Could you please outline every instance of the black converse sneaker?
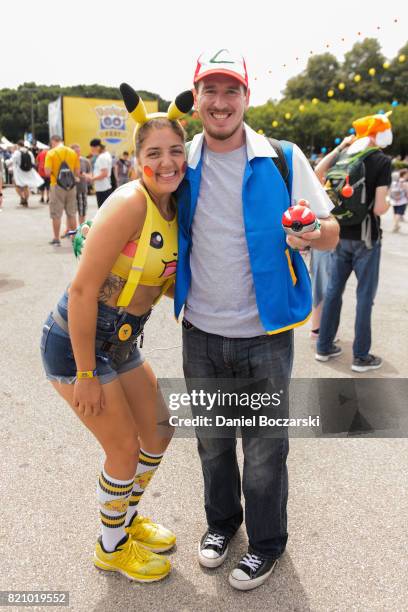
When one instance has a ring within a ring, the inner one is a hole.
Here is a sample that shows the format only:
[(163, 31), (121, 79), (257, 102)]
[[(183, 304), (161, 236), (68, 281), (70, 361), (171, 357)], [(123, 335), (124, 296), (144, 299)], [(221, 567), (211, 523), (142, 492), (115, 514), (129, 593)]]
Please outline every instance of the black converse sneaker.
[(368, 354), (367, 356), (359, 358), (354, 358), (351, 368), (353, 371), (361, 373), (364, 372), (380, 368), (382, 365), (382, 359), (372, 354)]
[(259, 586), (264, 583), (273, 571), (278, 561), (276, 560), (266, 559), (256, 554), (247, 552), (241, 559), (237, 566), (229, 575), (229, 581), (232, 586), (239, 590), (250, 590)]
[(228, 551), (229, 538), (212, 530), (209, 529), (203, 536), (199, 544), (198, 551), (198, 558), (200, 564), (208, 568), (215, 568), (221, 565), (227, 557)]

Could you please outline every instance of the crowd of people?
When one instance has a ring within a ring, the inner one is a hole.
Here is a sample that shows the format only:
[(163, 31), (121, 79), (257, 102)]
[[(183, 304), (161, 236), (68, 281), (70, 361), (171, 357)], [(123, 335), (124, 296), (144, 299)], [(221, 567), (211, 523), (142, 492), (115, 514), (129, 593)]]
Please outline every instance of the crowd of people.
[[(55, 188), (61, 162), (65, 161), (75, 178), (75, 188), (68, 198), (68, 216), (73, 217), (73, 196), (75, 196), (76, 204), (75, 220), (78, 214), (79, 225), (85, 221), (88, 205), (87, 196), (91, 193), (95, 193), (99, 207), (115, 188), (123, 185), (135, 177), (135, 156), (125, 151), (117, 158), (110, 153), (100, 139), (96, 138), (89, 143), (90, 152), (86, 157), (82, 155), (80, 145), (75, 143), (67, 147), (59, 136), (50, 136), (50, 146), (38, 149), (36, 145), (30, 146), (22, 140), (13, 145), (0, 149), (0, 194), (4, 185), (13, 185), (20, 198), (19, 207), (29, 208), (29, 199), (31, 195), (40, 194), (40, 202), (55, 207), (55, 202), (63, 196), (62, 191)], [(47, 171), (46, 158), (54, 160), (51, 174)], [(60, 245), (60, 236), (54, 236), (54, 246)], [(0, 195), (0, 210), (2, 205), (2, 195)], [(76, 156), (70, 154), (70, 150), (74, 151)], [(80, 160), (78, 170), (76, 160)], [(57, 155), (53, 150), (58, 147)]]
[[(264, 384), (288, 384), (294, 357), (294, 329), (308, 321), (314, 306), (312, 332), (316, 342), (316, 360), (325, 363), (343, 352), (336, 339), (345, 284), (353, 270), (357, 277), (357, 306), (352, 368), (357, 374), (381, 367), (382, 359), (371, 353), (371, 311), (378, 284), (382, 234), (380, 218), (393, 202), (400, 222), (405, 211), (406, 173), (398, 174), (398, 192), (392, 189), (391, 160), (381, 151), (393, 140), (389, 116), (375, 115), (358, 119), (353, 125), (356, 133), (319, 161), (314, 169), (296, 144), (271, 142), (243, 122), (249, 102), (248, 75), (244, 59), (224, 49), (202, 53), (194, 75), (194, 88), (179, 95), (166, 112), (149, 116), (139, 95), (126, 83), (120, 89), (128, 112), (135, 121), (135, 164), (125, 152), (115, 164), (99, 138), (90, 142), (92, 161), (82, 156), (78, 145), (66, 146), (58, 135), (51, 137), (50, 150), (35, 157), (21, 143), (13, 155), (14, 182), (23, 207), (28, 207), (27, 188), (42, 186), (41, 198), (49, 203), (54, 235), (51, 244), (60, 245), (61, 219), (65, 210), (68, 231), (76, 229), (77, 215), (86, 220), (88, 187), (94, 187), (99, 211), (87, 232), (75, 278), (45, 321), (40, 344), (47, 379), (102, 446), (106, 458), (96, 486), (102, 533), (95, 546), (94, 563), (100, 569), (119, 572), (136, 581), (151, 582), (167, 577), (171, 564), (161, 553), (171, 549), (177, 540), (171, 530), (139, 514), (139, 504), (172, 438), (171, 427), (159, 436), (157, 425), (158, 401), (162, 411), (160, 423), (167, 421), (166, 407), (160, 404), (155, 376), (142, 354), (143, 328), (162, 295), (173, 299), (176, 319), (182, 312), (183, 370), (189, 391), (199, 382), (207, 390), (244, 378), (254, 394), (265, 390)], [(198, 563), (215, 571), (229, 555), (229, 544), (244, 520), (249, 544), (228, 576), (231, 586), (241, 591), (256, 588), (268, 580), (287, 545), (288, 476), (286, 462), (289, 448), (287, 428), (274, 435), (273, 428), (241, 425), (244, 466), (242, 477), (237, 462), (235, 427), (225, 437), (197, 429), (198, 450), (203, 472), (206, 523), (197, 551)], [(300, 235), (283, 233), (281, 217), (294, 202), (304, 200), (318, 219), (313, 228)], [(187, 146), (180, 120), (195, 104), (204, 128)], [(311, 249), (313, 293), (303, 253)], [(280, 410), (288, 416), (289, 405), (283, 400)], [(241, 486), (245, 499), (245, 520), (241, 498)], [(29, 172), (32, 184), (20, 178)]]

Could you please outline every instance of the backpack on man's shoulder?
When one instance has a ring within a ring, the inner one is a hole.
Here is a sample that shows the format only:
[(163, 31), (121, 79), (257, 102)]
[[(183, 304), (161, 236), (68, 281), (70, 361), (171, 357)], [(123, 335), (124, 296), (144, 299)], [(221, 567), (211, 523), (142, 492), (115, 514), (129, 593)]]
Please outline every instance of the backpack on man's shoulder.
[(25, 172), (26, 172), (30, 171), (33, 167), (32, 159), (30, 153), (26, 150), (21, 150), (20, 153), (21, 154), (20, 161), (20, 169)]
[[(364, 160), (372, 154), (380, 149), (377, 147), (371, 147), (352, 155), (348, 155), (346, 151), (340, 155), (336, 162), (328, 171), (326, 177), (325, 189), (334, 206), (331, 212), (334, 215), (341, 226), (351, 226), (361, 224), (367, 216), (374, 203), (375, 202), (367, 202), (366, 185), (366, 177)], [(352, 189), (350, 197), (346, 197), (343, 191), (349, 184)]]
[(56, 179), (57, 185), (66, 191), (70, 191), (76, 184), (75, 178), (74, 174), (66, 161), (61, 161), (61, 162)]

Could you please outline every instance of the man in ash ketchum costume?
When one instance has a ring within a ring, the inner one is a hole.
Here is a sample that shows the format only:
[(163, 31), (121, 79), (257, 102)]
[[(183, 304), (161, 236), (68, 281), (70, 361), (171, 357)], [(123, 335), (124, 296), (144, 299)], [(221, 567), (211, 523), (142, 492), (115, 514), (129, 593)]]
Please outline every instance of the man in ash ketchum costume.
[[(375, 114), (358, 119), (352, 123), (356, 133), (356, 139), (347, 150), (347, 157), (362, 153), (365, 176), (365, 202), (360, 205), (366, 207), (367, 213), (362, 222), (355, 225), (343, 225), (340, 219), (340, 240), (333, 255), (330, 278), (323, 307), (317, 348), (316, 359), (320, 361), (326, 361), (341, 354), (342, 348), (333, 344), (340, 321), (342, 296), (348, 279), (353, 270), (357, 278), (357, 299), (352, 370), (356, 372), (364, 372), (380, 368), (383, 359), (370, 353), (371, 341), (371, 313), (378, 285), (381, 244), (380, 216), (386, 213), (389, 207), (386, 198), (391, 181), (391, 160), (380, 150), (392, 144), (392, 130), (389, 118), (390, 112), (385, 114)], [(336, 161), (336, 152), (331, 152), (320, 164), (321, 172), (325, 174)]]
[[(189, 148), (187, 174), (178, 191), (179, 213), (179, 256), (176, 279), (175, 312), (177, 318), (184, 305), (183, 336), (183, 366), (188, 385), (195, 379), (205, 380), (213, 390), (225, 379), (249, 379), (252, 388), (261, 379), (267, 381), (290, 378), (293, 356), (293, 329), (309, 319), (311, 308), (310, 279), (301, 256), (295, 249), (311, 246), (322, 250), (334, 248), (338, 238), (338, 224), (330, 217), (331, 203), (301, 150), (291, 143), (272, 144), (242, 121), (249, 102), (248, 75), (243, 58), (225, 49), (215, 49), (199, 57), (194, 78), (196, 107), (203, 123), (204, 132), (194, 137)], [(245, 499), (245, 519), (250, 547), (230, 574), (230, 585), (241, 590), (252, 589), (262, 584), (272, 572), (286, 545), (287, 537), (286, 510), (288, 487), (286, 460), (288, 449), (287, 432), (279, 432), (280, 437), (270, 437), (273, 429), (261, 426), (256, 437), (247, 427), (241, 427), (244, 457), (243, 488)], [(241, 478), (237, 462), (235, 437), (208, 437), (215, 431), (197, 435), (204, 478), (207, 526), (198, 548), (198, 559), (201, 565), (211, 568), (219, 567), (227, 557), (229, 542), (242, 523)], [(321, 228), (300, 237), (286, 237), (281, 224), (282, 216), (293, 200), (305, 198), (321, 221)], [(289, 171), (286, 182), (282, 175), (282, 158)]]

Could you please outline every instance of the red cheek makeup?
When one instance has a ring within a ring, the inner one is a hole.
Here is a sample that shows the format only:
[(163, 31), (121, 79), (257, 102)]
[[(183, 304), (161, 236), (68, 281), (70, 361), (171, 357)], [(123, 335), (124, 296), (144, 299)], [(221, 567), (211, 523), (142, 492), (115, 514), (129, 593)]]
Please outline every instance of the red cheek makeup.
[(150, 178), (153, 177), (154, 173), (154, 171), (147, 165), (146, 164), (143, 168), (143, 172), (146, 176)]

